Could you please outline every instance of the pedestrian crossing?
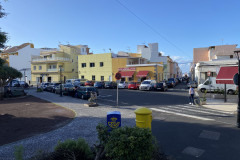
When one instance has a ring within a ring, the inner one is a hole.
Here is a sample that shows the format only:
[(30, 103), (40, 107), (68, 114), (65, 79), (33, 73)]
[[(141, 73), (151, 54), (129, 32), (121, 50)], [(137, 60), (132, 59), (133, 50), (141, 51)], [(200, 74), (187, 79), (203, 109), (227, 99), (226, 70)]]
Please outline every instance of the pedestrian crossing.
[(208, 108), (202, 107), (193, 106), (188, 104), (184, 104), (186, 105), (176, 105), (162, 106), (158, 106), (150, 108), (152, 110), (158, 112), (170, 114), (196, 119), (208, 121), (214, 121), (217, 119), (233, 117), (234, 116), (232, 113), (216, 110)]

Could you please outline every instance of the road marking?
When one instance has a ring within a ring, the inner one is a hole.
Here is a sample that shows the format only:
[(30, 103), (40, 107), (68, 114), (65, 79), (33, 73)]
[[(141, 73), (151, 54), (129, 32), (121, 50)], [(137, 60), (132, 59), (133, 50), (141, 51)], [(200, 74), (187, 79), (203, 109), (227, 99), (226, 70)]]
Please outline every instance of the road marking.
[(219, 132), (216, 132), (203, 130), (199, 136), (199, 138), (204, 138), (214, 140), (219, 140), (220, 134)]
[(150, 108), (150, 109), (161, 112), (166, 113), (177, 115), (186, 117), (191, 118), (202, 120), (209, 121), (214, 121), (214, 119), (205, 118), (196, 116), (190, 115), (179, 113), (168, 111), (160, 109), (152, 108)]
[[(224, 116), (228, 116), (228, 115), (220, 113), (213, 113), (213, 111), (208, 110), (210, 111), (204, 110), (200, 110), (197, 108), (193, 108), (189, 106), (178, 105), (176, 106), (182, 107), (187, 109), (184, 109), (189, 111), (203, 113), (214, 115)], [(179, 107), (171, 106), (169, 107), (177, 108)]]
[(112, 95), (99, 95), (98, 97), (104, 98), (107, 97), (112, 97)]
[[(218, 110), (205, 107), (197, 107), (196, 105), (196, 108), (200, 108), (202, 110), (212, 111), (221, 113), (230, 114), (234, 114), (234, 112), (228, 111), (230, 112), (226, 111)], [(187, 106), (191, 106), (188, 104), (184, 105)], [(183, 106), (181, 105), (176, 105), (179, 106)]]
[(182, 153), (190, 155), (196, 157), (200, 157), (205, 151), (202, 149), (195, 148), (190, 146), (190, 147), (185, 148), (182, 152)]

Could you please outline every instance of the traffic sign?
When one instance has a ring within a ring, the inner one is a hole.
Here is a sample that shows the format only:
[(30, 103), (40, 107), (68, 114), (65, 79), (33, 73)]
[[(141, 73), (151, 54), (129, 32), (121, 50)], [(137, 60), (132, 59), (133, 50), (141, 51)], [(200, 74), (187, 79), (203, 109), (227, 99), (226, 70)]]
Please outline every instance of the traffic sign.
[(117, 74), (116, 72), (115, 78), (118, 80), (122, 79), (121, 78), (121, 73), (119, 71)]
[(207, 73), (208, 78), (209, 77), (211, 76), (211, 72), (209, 70)]
[(238, 85), (238, 73), (236, 73), (233, 78), (234, 84), (237, 85)]

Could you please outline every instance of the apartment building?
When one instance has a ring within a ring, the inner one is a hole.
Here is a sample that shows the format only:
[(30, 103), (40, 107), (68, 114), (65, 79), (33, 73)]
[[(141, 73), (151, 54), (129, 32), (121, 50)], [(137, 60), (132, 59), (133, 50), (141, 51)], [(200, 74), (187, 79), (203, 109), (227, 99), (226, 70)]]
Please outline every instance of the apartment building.
[(31, 56), (38, 55), (43, 51), (47, 51), (52, 50), (50, 51), (58, 50), (55, 48), (34, 48), (34, 44), (30, 43), (24, 43), (18, 46), (11, 47), (3, 51), (3, 53), (0, 53), (0, 57), (6, 60), (7, 64), (12, 67), (16, 69), (21, 72), (22, 72), (23, 77), (19, 79), (28, 83), (31, 81)]
[(89, 54), (89, 49), (87, 45), (75, 45), (77, 46), (69, 45), (59, 45), (59, 50), (57, 51), (45, 51), (40, 53), (40, 55), (36, 56), (32, 56), (31, 61), (32, 80), (34, 84), (40, 83), (43, 82), (65, 82), (66, 79), (77, 79), (78, 77), (78, 56), (81, 55), (85, 55)]
[(236, 50), (237, 45), (220, 45), (218, 46), (212, 46), (201, 48), (194, 48), (193, 51), (193, 63), (191, 67), (191, 73), (193, 80), (197, 81), (198, 83), (202, 83), (208, 78), (207, 73), (210, 72), (211, 76), (212, 77), (216, 77), (218, 73), (221, 66), (229, 66), (236, 65), (237, 61), (234, 55), (234, 50)]

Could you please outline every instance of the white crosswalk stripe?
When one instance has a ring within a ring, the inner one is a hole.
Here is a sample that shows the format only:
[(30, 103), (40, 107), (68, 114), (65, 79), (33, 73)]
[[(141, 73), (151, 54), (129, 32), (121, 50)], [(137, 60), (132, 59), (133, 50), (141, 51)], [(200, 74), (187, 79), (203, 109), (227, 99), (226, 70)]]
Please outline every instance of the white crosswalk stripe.
[(219, 111), (211, 109), (200, 107), (193, 106), (187, 105), (178, 105), (174, 106), (173, 105), (169, 106), (156, 106), (156, 108), (151, 108), (152, 110), (164, 113), (172, 114), (186, 117), (203, 120), (209, 121), (216, 120), (211, 118), (212, 117), (219, 118), (223, 117), (227, 117), (232, 116), (232, 115), (228, 113), (223, 111)]

